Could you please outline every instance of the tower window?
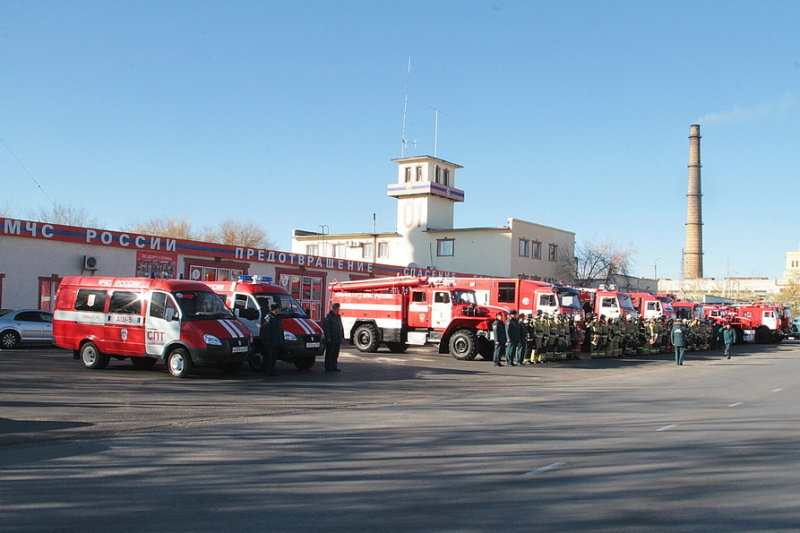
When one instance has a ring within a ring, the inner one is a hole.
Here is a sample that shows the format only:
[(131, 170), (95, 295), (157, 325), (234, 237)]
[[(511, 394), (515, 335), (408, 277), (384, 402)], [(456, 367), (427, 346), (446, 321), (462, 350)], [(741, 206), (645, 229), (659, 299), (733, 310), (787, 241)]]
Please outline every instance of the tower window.
[(411, 167), (405, 167), (404, 170), (404, 182), (406, 182), (407, 183), (411, 181)]
[(422, 166), (417, 166), (416, 169), (416, 174), (415, 181), (422, 181)]
[(450, 257), (454, 256), (454, 239), (441, 239), (437, 241), (437, 256), (442, 257)]

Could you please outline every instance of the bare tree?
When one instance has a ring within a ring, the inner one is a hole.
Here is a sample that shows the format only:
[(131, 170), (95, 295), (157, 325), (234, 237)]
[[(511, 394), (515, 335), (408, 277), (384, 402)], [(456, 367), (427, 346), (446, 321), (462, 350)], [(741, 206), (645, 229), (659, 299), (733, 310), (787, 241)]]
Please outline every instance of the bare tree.
[(195, 231), (188, 219), (171, 217), (162, 219), (153, 219), (124, 228), (128, 231), (138, 233), (181, 239), (205, 241), (230, 245), (260, 248), (274, 248), (275, 244), (269, 240), (266, 231), (254, 223), (241, 223), (228, 218), (217, 228), (206, 227), (199, 231)]
[(33, 221), (76, 226), (91, 226), (98, 227), (102, 224), (95, 218), (90, 218), (88, 212), (83, 208), (79, 208), (54, 201), (52, 207), (40, 207), (38, 210), (30, 211), (25, 215)]
[(268, 236), (265, 230), (253, 222), (244, 223), (238, 222), (232, 219), (226, 219), (218, 229), (209, 228), (205, 228), (202, 235), (202, 239), (209, 242), (215, 242), (224, 244), (256, 248), (275, 248), (275, 243), (268, 239)]
[(129, 227), (124, 230), (136, 233), (181, 239), (192, 240), (198, 240), (198, 236), (187, 219), (183, 218), (170, 217), (168, 218), (158, 219), (154, 218), (141, 223), (135, 224)]
[(584, 241), (581, 245), (577, 245), (575, 251), (575, 258), (564, 258), (572, 271), (572, 277), (579, 283), (583, 285), (590, 285), (594, 282), (609, 282), (614, 275), (628, 276), (634, 262), (632, 256), (637, 250), (632, 243), (624, 248), (614, 241), (609, 239), (601, 240)]

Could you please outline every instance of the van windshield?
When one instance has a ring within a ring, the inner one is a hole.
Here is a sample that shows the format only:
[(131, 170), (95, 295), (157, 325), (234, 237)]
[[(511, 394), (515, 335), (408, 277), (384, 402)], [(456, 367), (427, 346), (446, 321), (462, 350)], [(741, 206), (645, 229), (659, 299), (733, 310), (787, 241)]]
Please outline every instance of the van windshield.
[(225, 306), (222, 300), (216, 293), (209, 291), (181, 291), (172, 293), (180, 306), (183, 320), (227, 319), (234, 319), (233, 315)]
[(265, 316), (269, 311), (271, 304), (276, 303), (280, 306), (278, 316), (282, 318), (308, 318), (307, 314), (296, 299), (289, 294), (275, 293), (261, 293), (255, 295), (259, 306)]

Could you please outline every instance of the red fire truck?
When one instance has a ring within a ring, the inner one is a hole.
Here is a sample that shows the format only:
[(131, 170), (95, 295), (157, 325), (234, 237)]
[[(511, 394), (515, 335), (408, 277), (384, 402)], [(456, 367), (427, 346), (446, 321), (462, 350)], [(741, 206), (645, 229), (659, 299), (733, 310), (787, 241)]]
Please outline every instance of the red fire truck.
[(640, 317), (647, 319), (657, 319), (663, 316), (670, 320), (675, 319), (676, 315), (672, 305), (673, 299), (669, 297), (660, 295), (650, 292), (630, 292), (629, 295)]
[(618, 291), (615, 285), (607, 286), (601, 284), (599, 288), (580, 288), (580, 296), (584, 310), (588, 313), (592, 313), (596, 316), (604, 316), (607, 318), (618, 318), (625, 317), (629, 319), (634, 319), (638, 318), (638, 313), (632, 301), (630, 296), (626, 293)]
[(678, 319), (690, 320), (695, 319), (703, 320), (705, 318), (704, 305), (698, 302), (686, 301), (673, 301), (672, 306)]
[(753, 342), (761, 344), (780, 342), (791, 333), (791, 312), (783, 305), (764, 304), (760, 303), (740, 305), (714, 305), (706, 306), (705, 313), (707, 317), (720, 323), (729, 322), (737, 333), (737, 342)]
[(113, 357), (119, 359), (129, 358), (136, 368), (148, 368), (163, 360), (169, 372), (176, 377), (186, 377), (196, 365), (221, 365), (224, 370), (232, 372), (239, 368), (251, 350), (251, 335), (243, 325), (237, 321), (218, 296), (203, 283), (194, 281), (139, 278), (111, 278), (99, 277), (65, 277), (60, 283), (56, 298), (53, 325), (54, 345), (73, 350), (75, 359), (80, 359), (85, 367), (92, 369), (104, 369)]
[(255, 350), (249, 360), (250, 367), (255, 371), (263, 371), (264, 360), (261, 348), (260, 326), (269, 311), (270, 305), (274, 303), (280, 306), (278, 314), (282, 321), (285, 341), (284, 346), (278, 356), (280, 360), (294, 364), (300, 370), (310, 369), (314, 364), (317, 356), (324, 352), (323, 333), (319, 325), (311, 319), (295, 298), (280, 286), (272, 284), (272, 278), (255, 276), (240, 276), (238, 281), (206, 282), (208, 286), (218, 294), (229, 307), (248, 328), (254, 339)]
[(345, 335), (361, 352), (376, 352), (381, 344), (385, 343), (391, 352), (403, 353), (409, 345), (423, 345), (429, 343), (438, 343), (440, 353), (450, 353), (458, 360), (473, 360), (479, 353), (485, 357), (491, 357), (492, 348), (491, 335), (491, 326), (497, 310), (477, 305), (475, 291), (450, 283), (436, 282), (426, 277), (403, 276), (331, 283), (329, 287), (332, 303), (339, 303)]
[(574, 320), (577, 316), (579, 321), (583, 321), (585, 315), (579, 299), (579, 293), (578, 289), (561, 284), (526, 279), (504, 278), (453, 278), (448, 281), (456, 283), (460, 286), (475, 290), (478, 304), (514, 309), (527, 315), (536, 315), (538, 311), (551, 316), (556, 315), (564, 315)]

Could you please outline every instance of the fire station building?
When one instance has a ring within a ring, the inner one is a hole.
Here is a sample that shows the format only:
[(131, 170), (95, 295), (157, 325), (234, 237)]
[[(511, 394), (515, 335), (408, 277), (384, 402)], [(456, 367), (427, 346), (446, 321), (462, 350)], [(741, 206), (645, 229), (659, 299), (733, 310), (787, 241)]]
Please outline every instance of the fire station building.
[(459, 165), (430, 156), (418, 156), (392, 160), (398, 164), (397, 181), (388, 186), (387, 195), (398, 200), (396, 231), (384, 233), (364, 233), (332, 235), (309, 231), (294, 230), (291, 250), (298, 254), (322, 254), (336, 258), (357, 259), (411, 268), (424, 272), (463, 272), (489, 276), (572, 282), (572, 266), (575, 247), (575, 233), (511, 218), (501, 227), (454, 228), (454, 205), (465, 200), (464, 191), (455, 187), (455, 175)]

